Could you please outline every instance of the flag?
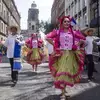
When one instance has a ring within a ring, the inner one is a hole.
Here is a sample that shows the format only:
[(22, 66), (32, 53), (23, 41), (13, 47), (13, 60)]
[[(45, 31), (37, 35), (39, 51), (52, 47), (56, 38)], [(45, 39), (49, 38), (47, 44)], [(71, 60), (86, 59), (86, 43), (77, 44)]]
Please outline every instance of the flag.
[(75, 24), (77, 24), (74, 18), (72, 18), (72, 22)]
[(76, 20), (72, 17), (71, 21), (71, 25), (74, 26), (78, 25), (77, 24)]

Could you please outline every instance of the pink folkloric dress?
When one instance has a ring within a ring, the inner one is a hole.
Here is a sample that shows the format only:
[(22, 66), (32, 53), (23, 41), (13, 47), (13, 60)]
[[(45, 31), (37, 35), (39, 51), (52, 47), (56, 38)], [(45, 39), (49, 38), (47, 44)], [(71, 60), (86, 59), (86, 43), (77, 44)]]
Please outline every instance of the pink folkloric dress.
[[(73, 36), (71, 32), (68, 32), (66, 33), (62, 31), (58, 32), (56, 31), (51, 32), (50, 34), (48, 34), (46, 38), (48, 39), (52, 39), (55, 38), (54, 48), (55, 48), (54, 52), (51, 56), (51, 61), (49, 62), (51, 62), (50, 66), (51, 64), (50, 69), (52, 74), (55, 80), (54, 83), (56, 88), (63, 89), (65, 89), (63, 88), (67, 85), (72, 86), (76, 83), (80, 81), (80, 74), (82, 70), (82, 68), (84, 64), (84, 62), (82, 62), (83, 56), (84, 55), (80, 52), (77, 52), (81, 50), (72, 51), (74, 50), (72, 50), (73, 42)], [(76, 34), (75, 37), (75, 38), (84, 39), (84, 38)]]
[(32, 65), (42, 64), (41, 63), (42, 59), (42, 55), (39, 48), (39, 41), (36, 39), (30, 39), (32, 38), (28, 39), (26, 42), (26, 46), (27, 44), (29, 48), (30, 49), (27, 55), (27, 62)]

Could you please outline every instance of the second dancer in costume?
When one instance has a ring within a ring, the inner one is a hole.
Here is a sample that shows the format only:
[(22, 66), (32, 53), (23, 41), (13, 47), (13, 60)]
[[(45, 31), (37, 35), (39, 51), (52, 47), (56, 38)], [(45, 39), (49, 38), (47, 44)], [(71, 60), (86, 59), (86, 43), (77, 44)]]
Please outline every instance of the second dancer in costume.
[(26, 42), (27, 47), (30, 49), (27, 55), (27, 62), (32, 65), (34, 71), (37, 71), (37, 65), (41, 63), (42, 59), (42, 55), (39, 48), (41, 47), (39, 46), (40, 44), (36, 34), (32, 34), (31, 37), (32, 38), (29, 38)]
[[(60, 23), (60, 29), (56, 31), (57, 30), (55, 30), (49, 34), (47, 35), (46, 40), (50, 43), (54, 45), (54, 53), (53, 52), (51, 56), (52, 56), (51, 60), (52, 60), (50, 65), (51, 65), (50, 69), (54, 78), (55, 82), (54, 80), (55, 87), (60, 89), (62, 90), (62, 94), (61, 94), (64, 98), (65, 100), (66, 96), (66, 86), (74, 86), (75, 83), (79, 82), (80, 78), (80, 74), (82, 70), (82, 68), (84, 64), (83, 60), (82, 62), (83, 56), (84, 55), (80, 52), (77, 52), (81, 50), (77, 49), (77, 46), (75, 42), (77, 40), (75, 40), (76, 38), (85, 40), (85, 38), (79, 34), (76, 33), (78, 32), (73, 32), (72, 28), (71, 27), (71, 21), (72, 21), (70, 17), (69, 16), (65, 16), (61, 18)], [(55, 40), (54, 44), (53, 44), (52, 40)]]

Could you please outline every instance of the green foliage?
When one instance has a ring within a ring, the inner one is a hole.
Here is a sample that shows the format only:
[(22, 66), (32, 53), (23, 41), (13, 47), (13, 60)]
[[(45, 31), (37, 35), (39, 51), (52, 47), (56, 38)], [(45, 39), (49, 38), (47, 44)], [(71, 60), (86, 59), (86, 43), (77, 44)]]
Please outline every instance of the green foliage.
[(40, 31), (44, 32), (46, 34), (52, 31), (55, 27), (54, 25), (47, 21), (46, 22), (42, 21), (41, 21), (39, 25), (39, 27)]

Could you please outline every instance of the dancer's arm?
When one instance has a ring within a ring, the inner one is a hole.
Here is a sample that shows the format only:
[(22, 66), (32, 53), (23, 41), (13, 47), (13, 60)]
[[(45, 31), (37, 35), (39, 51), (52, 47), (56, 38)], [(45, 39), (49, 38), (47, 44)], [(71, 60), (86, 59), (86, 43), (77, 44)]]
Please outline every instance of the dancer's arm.
[(53, 40), (57, 35), (57, 34), (56, 30), (53, 30), (53, 31), (46, 35), (46, 39), (49, 43), (53, 45), (54, 43), (53, 44)]
[(30, 43), (31, 39), (29, 39), (25, 41), (25, 45), (29, 48), (30, 48)]
[(82, 34), (75, 34), (75, 37), (83, 40), (87, 40), (86, 39)]
[(45, 39), (51, 44), (53, 45), (54, 44), (52, 40), (53, 39), (47, 39), (49, 38)]

